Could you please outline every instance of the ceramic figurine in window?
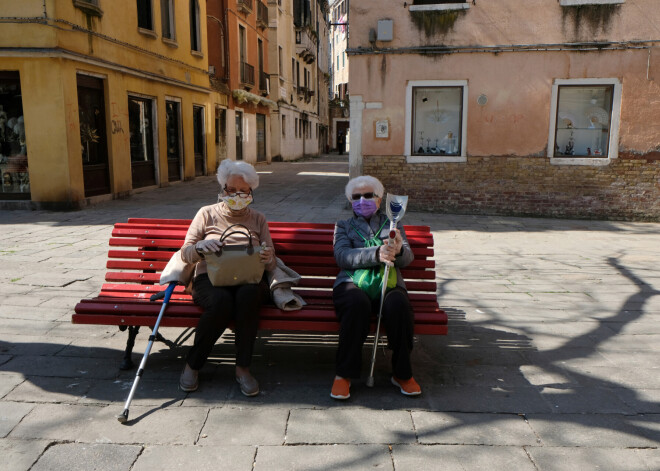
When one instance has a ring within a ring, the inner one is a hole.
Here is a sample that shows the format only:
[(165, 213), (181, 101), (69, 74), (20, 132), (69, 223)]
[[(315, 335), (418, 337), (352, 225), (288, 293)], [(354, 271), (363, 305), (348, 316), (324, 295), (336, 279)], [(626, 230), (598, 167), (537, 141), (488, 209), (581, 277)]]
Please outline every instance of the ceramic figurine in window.
[(565, 149), (564, 155), (574, 155), (574, 139), (572, 135), (569, 139)]

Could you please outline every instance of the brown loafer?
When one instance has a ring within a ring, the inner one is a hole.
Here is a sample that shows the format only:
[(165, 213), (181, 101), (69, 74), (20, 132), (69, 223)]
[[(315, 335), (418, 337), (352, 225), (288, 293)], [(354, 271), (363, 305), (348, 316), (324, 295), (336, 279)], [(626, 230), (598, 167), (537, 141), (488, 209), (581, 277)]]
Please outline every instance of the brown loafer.
[(248, 397), (256, 396), (259, 392), (259, 386), (257, 381), (251, 374), (247, 374), (242, 376), (236, 376), (236, 380), (240, 387), (242, 394)]

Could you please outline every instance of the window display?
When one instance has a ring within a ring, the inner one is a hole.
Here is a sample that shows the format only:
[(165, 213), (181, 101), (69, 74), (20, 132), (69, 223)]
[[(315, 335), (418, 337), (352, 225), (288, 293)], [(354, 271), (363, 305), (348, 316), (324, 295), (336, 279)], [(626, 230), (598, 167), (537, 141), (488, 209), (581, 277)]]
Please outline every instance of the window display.
[(7, 199), (30, 199), (30, 182), (28, 170), (26, 139), (19, 74), (15, 72), (0, 72), (0, 172), (2, 177), (0, 198)]
[(462, 95), (463, 87), (413, 87), (413, 116), (412, 131), (413, 155), (461, 155), (461, 149)]
[(612, 109), (613, 86), (569, 86), (559, 86), (558, 95), (557, 114), (554, 153), (554, 157), (608, 157)]

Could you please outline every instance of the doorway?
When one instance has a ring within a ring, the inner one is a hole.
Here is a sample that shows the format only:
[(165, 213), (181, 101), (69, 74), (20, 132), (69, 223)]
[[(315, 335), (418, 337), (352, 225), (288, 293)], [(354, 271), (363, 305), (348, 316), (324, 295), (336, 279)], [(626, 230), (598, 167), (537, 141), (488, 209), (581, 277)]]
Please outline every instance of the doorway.
[(236, 160), (243, 160), (243, 113), (240, 111), (236, 111), (235, 119), (236, 135)]
[(266, 162), (266, 116), (262, 114), (256, 114), (256, 132), (257, 154), (257, 162)]
[(180, 103), (175, 101), (166, 101), (166, 129), (167, 151), (168, 177), (168, 181), (172, 182), (182, 180), (181, 140), (181, 126)]
[(77, 88), (81, 145), (81, 153), (83, 168), (84, 196), (86, 197), (111, 193), (108, 159), (106, 126), (104, 102), (104, 83), (102, 79), (85, 75), (77, 74)]
[(133, 188), (138, 188), (157, 184), (156, 175), (156, 167), (154, 158), (153, 103), (152, 99), (133, 96), (129, 96), (128, 103), (129, 112), (130, 146), (132, 181)]
[(194, 145), (194, 156), (195, 176), (201, 176), (205, 175), (206, 165), (205, 158), (204, 119), (204, 108), (200, 106), (193, 106), (193, 127)]

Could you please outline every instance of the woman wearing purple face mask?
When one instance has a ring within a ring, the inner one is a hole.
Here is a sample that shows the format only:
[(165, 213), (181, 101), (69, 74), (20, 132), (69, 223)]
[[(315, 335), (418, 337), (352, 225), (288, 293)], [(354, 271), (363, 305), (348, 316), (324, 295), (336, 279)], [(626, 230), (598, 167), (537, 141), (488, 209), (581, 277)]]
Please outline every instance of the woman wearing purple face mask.
[(389, 244), (389, 218), (379, 209), (384, 193), (383, 184), (372, 176), (360, 176), (349, 181), (344, 191), (353, 208), (353, 217), (336, 223), (334, 235), (334, 255), (340, 270), (333, 287), (333, 300), (336, 314), (340, 323), (339, 343), (336, 358), (336, 373), (330, 396), (336, 399), (348, 399), (350, 395), (351, 378), (359, 378), (361, 373), (362, 349), (368, 334), (373, 317), (377, 314), (381, 298), (373, 299), (355, 284), (356, 270), (374, 267), (378, 269), (385, 263), (390, 264), (397, 275), (395, 287), (387, 290), (383, 304), (382, 323), (387, 334), (389, 348), (393, 350), (392, 359), (392, 382), (405, 395), (420, 395), (421, 389), (413, 378), (410, 359), (413, 343), (413, 313), (400, 269), (411, 263), (414, 257), (402, 226), (397, 227), (394, 242)]

